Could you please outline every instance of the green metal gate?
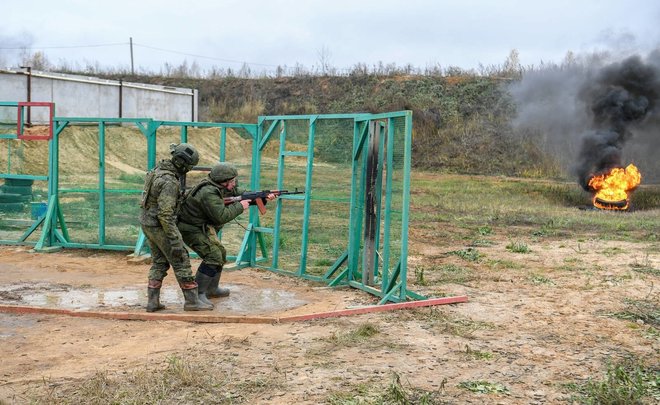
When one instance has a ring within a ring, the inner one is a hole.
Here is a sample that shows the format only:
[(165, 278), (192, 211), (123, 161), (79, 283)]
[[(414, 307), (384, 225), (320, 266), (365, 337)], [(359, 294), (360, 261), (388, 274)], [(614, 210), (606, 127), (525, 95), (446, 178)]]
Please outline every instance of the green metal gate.
[(305, 195), (283, 196), (276, 201), (272, 214), (261, 217), (255, 209), (251, 213), (248, 243), (250, 252), (261, 252), (261, 257), (253, 254), (245, 264), (336, 285), (347, 284), (381, 297), (381, 301), (404, 301), (409, 297), (424, 298), (406, 289), (412, 123), (412, 113), (408, 111), (381, 114), (346, 114), (295, 116), (268, 116), (259, 118), (258, 154), (253, 176), (255, 189), (287, 189), (305, 188)]

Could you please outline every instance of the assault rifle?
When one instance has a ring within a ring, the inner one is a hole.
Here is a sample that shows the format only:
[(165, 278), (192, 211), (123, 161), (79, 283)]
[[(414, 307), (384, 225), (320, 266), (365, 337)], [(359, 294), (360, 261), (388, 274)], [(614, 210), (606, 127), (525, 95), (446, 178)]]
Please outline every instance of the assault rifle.
[(224, 204), (227, 205), (244, 200), (249, 200), (251, 205), (257, 205), (259, 212), (263, 215), (266, 211), (265, 205), (267, 202), (267, 198), (269, 194), (273, 194), (276, 196), (284, 195), (301, 194), (305, 193), (304, 189), (299, 191), (297, 187), (294, 191), (282, 190), (272, 190), (252, 191), (248, 191), (243, 193), (239, 196), (229, 197), (224, 198)]

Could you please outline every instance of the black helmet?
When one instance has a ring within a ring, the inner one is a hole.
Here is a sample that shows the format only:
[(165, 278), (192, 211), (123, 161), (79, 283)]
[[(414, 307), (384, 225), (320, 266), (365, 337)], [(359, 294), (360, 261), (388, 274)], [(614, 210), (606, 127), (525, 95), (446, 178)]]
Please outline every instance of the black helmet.
[(191, 170), (194, 166), (198, 164), (199, 160), (199, 154), (195, 148), (195, 147), (190, 144), (186, 143), (179, 144), (171, 144), (170, 148), (172, 156), (172, 161), (176, 167), (185, 173)]
[(209, 174), (209, 178), (214, 182), (220, 184), (237, 177), (238, 173), (237, 169), (231, 164), (227, 163), (216, 163), (212, 168)]

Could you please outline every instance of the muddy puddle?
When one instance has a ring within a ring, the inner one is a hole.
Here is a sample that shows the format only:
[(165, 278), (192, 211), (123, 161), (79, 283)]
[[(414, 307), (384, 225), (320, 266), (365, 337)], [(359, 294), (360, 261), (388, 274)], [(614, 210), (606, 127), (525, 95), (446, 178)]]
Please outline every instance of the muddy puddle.
[[(145, 308), (147, 300), (147, 289), (143, 287), (131, 286), (119, 289), (75, 288), (71, 286), (60, 284), (18, 284), (10, 287), (6, 286), (0, 286), (0, 304), (32, 306), (76, 310), (132, 310), (139, 311)], [(237, 284), (222, 284), (230, 289), (231, 295), (225, 298), (212, 299), (216, 307), (212, 312), (218, 312), (224, 315), (257, 315), (274, 313), (298, 307), (309, 303), (296, 296), (295, 292), (268, 288), (260, 289), (249, 286)], [(161, 294), (161, 302), (170, 310), (178, 312), (182, 311), (184, 300), (181, 290), (176, 287), (163, 287)]]
[(32, 327), (37, 324), (38, 321), (33, 317), (23, 317), (10, 314), (6, 314), (0, 313), (0, 339), (5, 339), (13, 337), (18, 335), (18, 329)]

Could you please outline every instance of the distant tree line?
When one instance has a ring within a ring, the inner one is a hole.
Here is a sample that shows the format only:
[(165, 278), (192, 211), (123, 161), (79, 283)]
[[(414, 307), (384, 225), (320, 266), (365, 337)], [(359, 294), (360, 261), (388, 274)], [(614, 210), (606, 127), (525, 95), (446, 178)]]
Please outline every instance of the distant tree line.
[[(341, 69), (332, 65), (329, 51), (323, 47), (318, 53), (318, 62), (309, 68), (297, 62), (291, 66), (279, 65), (270, 69), (256, 68), (248, 63), (243, 63), (240, 68), (220, 67), (203, 68), (195, 61), (189, 62), (185, 59), (179, 66), (165, 62), (158, 72), (143, 68), (138, 68), (136, 74), (140, 76), (157, 76), (177, 78), (211, 79), (226, 78), (272, 78), (322, 76), (365, 76), (369, 75), (390, 76), (410, 75), (415, 76), (486, 76), (509, 77), (519, 75), (526, 69), (534, 69), (534, 67), (523, 68), (520, 63), (518, 50), (513, 49), (501, 65), (480, 65), (475, 69), (466, 69), (456, 66), (444, 66), (438, 63), (420, 67), (409, 64), (399, 65), (395, 63), (385, 63), (381, 61), (373, 64), (357, 63), (350, 67)], [(21, 66), (29, 66), (35, 70), (74, 74), (128, 76), (132, 75), (130, 67), (112, 67), (102, 66), (97, 62), (73, 63), (63, 60), (53, 64), (42, 51), (30, 52), (25, 50), (20, 57)]]
[(203, 69), (196, 63), (184, 62), (177, 66), (165, 64), (158, 74), (141, 70), (132, 75), (126, 68), (102, 68), (96, 64), (70, 66), (63, 62), (54, 66), (38, 51), (22, 61), (36, 70), (45, 70), (172, 86), (198, 88), (200, 96), (200, 120), (220, 122), (256, 122), (258, 115), (348, 113), (413, 110), (413, 165), (425, 169), (461, 173), (548, 177), (566, 176), (566, 170), (560, 167), (556, 159), (540, 148), (536, 132), (517, 133), (511, 124), (516, 108), (507, 90), (507, 85), (519, 80), (526, 72), (559, 69), (578, 62), (570, 52), (562, 63), (522, 67), (517, 49), (513, 49), (501, 65), (484, 66), (468, 70), (452, 66), (444, 67), (438, 64), (421, 68), (410, 65), (358, 63), (348, 69), (341, 70), (333, 67), (326, 49), (319, 51), (319, 63), (310, 68), (297, 64), (291, 67), (279, 66), (273, 71), (255, 71), (246, 63), (240, 69), (222, 68)]

